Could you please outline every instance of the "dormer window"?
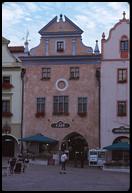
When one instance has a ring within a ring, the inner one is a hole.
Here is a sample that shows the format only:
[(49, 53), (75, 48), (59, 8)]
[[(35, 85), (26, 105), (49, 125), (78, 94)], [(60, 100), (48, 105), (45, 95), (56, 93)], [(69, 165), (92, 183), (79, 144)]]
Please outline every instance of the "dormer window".
[(64, 50), (64, 41), (57, 41), (57, 52), (63, 52)]
[(128, 58), (128, 40), (127, 35), (126, 37), (125, 35), (121, 37), (120, 46), (120, 54), (121, 58)]

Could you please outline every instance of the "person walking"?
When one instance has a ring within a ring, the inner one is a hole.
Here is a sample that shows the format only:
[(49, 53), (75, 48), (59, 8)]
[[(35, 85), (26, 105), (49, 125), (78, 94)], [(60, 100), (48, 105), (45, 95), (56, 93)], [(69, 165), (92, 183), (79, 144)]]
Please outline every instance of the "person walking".
[(66, 174), (66, 162), (68, 158), (66, 153), (64, 151), (61, 156), (61, 161), (60, 159), (61, 163), (61, 169), (60, 174), (62, 174), (62, 173)]

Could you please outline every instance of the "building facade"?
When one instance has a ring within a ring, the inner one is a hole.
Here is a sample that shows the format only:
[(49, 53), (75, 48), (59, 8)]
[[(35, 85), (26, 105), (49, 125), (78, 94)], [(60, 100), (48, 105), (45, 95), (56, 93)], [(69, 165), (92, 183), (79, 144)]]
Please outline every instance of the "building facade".
[(125, 18), (125, 13), (123, 13), (123, 19), (116, 23), (112, 29), (110, 29), (109, 35), (107, 39), (105, 39), (105, 35), (103, 32), (102, 39), (102, 49), (101, 72), (101, 147), (110, 145), (114, 143), (123, 142), (129, 142), (129, 128), (130, 130), (129, 121), (130, 121), (129, 114), (129, 107), (130, 103), (129, 92), (129, 62), (130, 54), (129, 50), (130, 40), (129, 24), (129, 20)]
[[(38, 32), (41, 34), (40, 44), (38, 46), (30, 50), (30, 56), (24, 57), (20, 57), (24, 68), (26, 72), (24, 78), (24, 95), (23, 128), (23, 137), (31, 136), (40, 133), (46, 136), (54, 139), (59, 142), (55, 148), (57, 150), (65, 149), (69, 152), (71, 159), (75, 152), (85, 151), (86, 149), (99, 147), (99, 99), (98, 101), (99, 93), (98, 81), (96, 75), (96, 71), (100, 65), (100, 57), (97, 40), (94, 52), (92, 48), (88, 47), (83, 44), (81, 34), (84, 32), (68, 18), (65, 15), (64, 19), (61, 14), (58, 22), (57, 16)], [(41, 150), (40, 144), (31, 144), (29, 142), (27, 148), (35, 152), (40, 152)]]
[(21, 62), (19, 59), (12, 55), (7, 45), (11, 42), (3, 37), (2, 38), (2, 155), (5, 156), (11, 157), (16, 155), (16, 154), (20, 152), (20, 144), (17, 138), (21, 138), (21, 124), (22, 100), (22, 96), (21, 69)]

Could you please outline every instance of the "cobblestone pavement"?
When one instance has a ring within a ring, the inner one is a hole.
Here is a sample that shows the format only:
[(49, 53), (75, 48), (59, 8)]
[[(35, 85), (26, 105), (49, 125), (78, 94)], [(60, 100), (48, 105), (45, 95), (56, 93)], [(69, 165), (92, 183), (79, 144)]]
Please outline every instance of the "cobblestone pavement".
[(68, 166), (67, 167), (67, 173), (65, 174), (60, 174), (60, 167), (58, 166), (50, 166), (36, 165), (30, 164), (25, 173), (18, 174), (14, 174), (9, 176), (3, 176), (2, 179), (2, 190), (5, 191), (127, 191), (129, 188), (130, 175), (131, 174), (127, 173), (108, 171), (102, 171), (101, 169), (97, 168), (91, 168), (87, 167), (81, 168), (75, 168)]

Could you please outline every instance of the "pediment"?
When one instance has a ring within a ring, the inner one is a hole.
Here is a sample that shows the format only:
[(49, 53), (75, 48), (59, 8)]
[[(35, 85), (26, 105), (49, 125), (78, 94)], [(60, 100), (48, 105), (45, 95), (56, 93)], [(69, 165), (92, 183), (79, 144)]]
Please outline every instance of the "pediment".
[(57, 16), (55, 17), (45, 26), (38, 32), (42, 35), (46, 34), (45, 35), (57, 33), (59, 34), (60, 33), (78, 33), (82, 34), (83, 32), (76, 24), (71, 21), (68, 17), (64, 16), (65, 17), (65, 21), (61, 20), (57, 21)]

